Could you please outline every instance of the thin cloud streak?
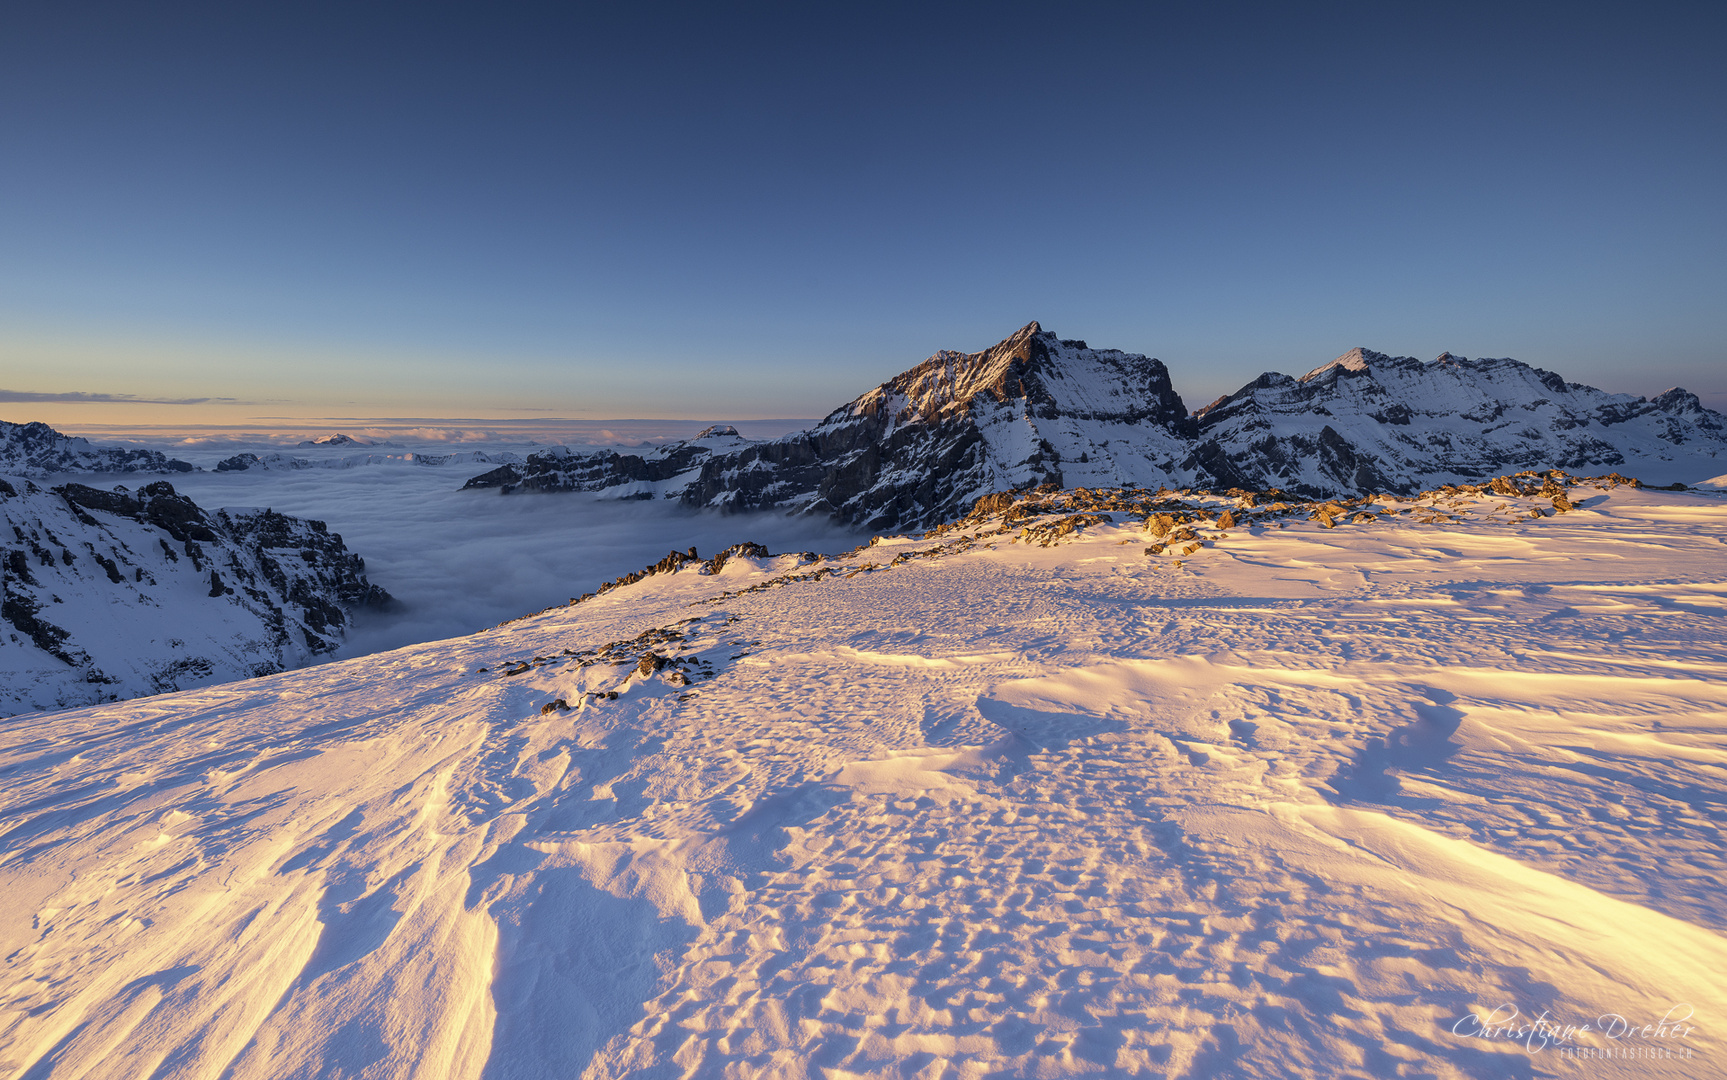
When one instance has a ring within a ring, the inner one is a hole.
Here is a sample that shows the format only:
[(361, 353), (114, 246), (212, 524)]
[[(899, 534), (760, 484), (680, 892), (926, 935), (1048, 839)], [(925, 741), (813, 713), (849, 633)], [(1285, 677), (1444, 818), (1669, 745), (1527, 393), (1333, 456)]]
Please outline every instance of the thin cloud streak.
[(238, 398), (207, 397), (172, 399), (150, 398), (127, 394), (73, 392), (43, 393), (0, 389), (0, 403), (123, 404), (186, 405), (211, 404), (238, 404)]

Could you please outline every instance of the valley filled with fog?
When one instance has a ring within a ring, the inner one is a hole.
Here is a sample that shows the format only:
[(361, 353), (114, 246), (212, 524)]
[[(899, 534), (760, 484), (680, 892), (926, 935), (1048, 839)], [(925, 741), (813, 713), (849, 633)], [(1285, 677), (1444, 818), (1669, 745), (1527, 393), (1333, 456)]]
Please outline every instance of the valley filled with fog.
[[(696, 513), (662, 502), (600, 500), (586, 494), (542, 494), (460, 490), (465, 480), (492, 467), (488, 464), (419, 465), (411, 461), (412, 447), (269, 448), (311, 461), (322, 467), (215, 472), (214, 462), (164, 442), (157, 447), (191, 460), (207, 471), (170, 476), (175, 488), (205, 508), (264, 507), (296, 517), (322, 520), (365, 560), (369, 579), (390, 592), (397, 602), (388, 614), (359, 613), (340, 656), (354, 656), (473, 632), (562, 602), (663, 557), (669, 550), (696, 547), (704, 556), (747, 539), (776, 551), (843, 551), (868, 538), (821, 518), (763, 514)], [(460, 450), (524, 456), (539, 448), (531, 445), (465, 443)], [(366, 455), (394, 459), (378, 464), (340, 464)], [(449, 453), (454, 447), (444, 444), (426, 448), (427, 453)], [(89, 482), (111, 486), (116, 477), (100, 477)]]

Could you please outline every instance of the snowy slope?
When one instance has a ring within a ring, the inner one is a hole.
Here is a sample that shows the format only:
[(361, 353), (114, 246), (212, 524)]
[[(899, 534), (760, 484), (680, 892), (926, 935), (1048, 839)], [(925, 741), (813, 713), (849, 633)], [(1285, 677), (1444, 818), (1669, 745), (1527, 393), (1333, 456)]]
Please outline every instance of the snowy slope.
[(265, 510), (225, 510), (209, 514), (161, 480), (131, 492), (64, 483), (49, 490), (21, 477), (0, 478), (0, 576), (3, 580), (0, 634), (0, 715), (89, 704), (277, 672), (333, 650), (341, 641), (351, 610), (386, 603), (388, 595), (365, 580), (362, 561), (319, 521), (304, 521)]
[(15, 721), (0, 729), (1, 1062), (24, 1076), (84, 1077), (1069, 1076), (1721, 1076), (1727, 969), (1727, 543), (1721, 497), (1523, 478), (1484, 491), (1312, 507), (1190, 497), (1147, 506), (1141, 493), (1043, 499), (922, 538), (891, 538), (832, 559), (732, 557), (715, 575), (691, 563), (483, 634), (220, 687)]
[(193, 471), (193, 466), (153, 450), (94, 446), (84, 438), (67, 436), (40, 422), (18, 424), (0, 421), (0, 475), (40, 478), (56, 472), (127, 473), (137, 472), (169, 474)]
[(1406, 492), (1523, 469), (1619, 470), (1652, 482), (1697, 481), (1727, 468), (1727, 418), (1703, 408), (1696, 396), (1677, 388), (1650, 399), (1607, 393), (1510, 359), (1469, 359), (1446, 354), (1429, 363), (1357, 349), (1299, 379), (1272, 373), (1199, 412), (1202, 437), (1190, 464), (1204, 467), (1221, 486), (1282, 489), (1311, 496), (1370, 491)]

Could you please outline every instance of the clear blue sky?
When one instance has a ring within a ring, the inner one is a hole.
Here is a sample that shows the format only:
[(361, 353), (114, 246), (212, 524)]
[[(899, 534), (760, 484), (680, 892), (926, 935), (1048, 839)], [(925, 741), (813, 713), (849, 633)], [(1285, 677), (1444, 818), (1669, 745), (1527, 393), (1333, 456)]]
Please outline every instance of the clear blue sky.
[(1652, 393), (1678, 383), (1727, 408), (1727, 6), (1716, 4), (648, 5), (95, 4), (15, 2), (0, 13), (0, 390), (231, 399), (248, 415), (328, 410), (347, 415), (816, 416), (942, 347), (983, 348), (1034, 317), (1063, 335), (1163, 357), (1193, 407), (1272, 368), (1298, 374), (1356, 345), (1429, 358), (1441, 351), (1516, 357), (1613, 390)]

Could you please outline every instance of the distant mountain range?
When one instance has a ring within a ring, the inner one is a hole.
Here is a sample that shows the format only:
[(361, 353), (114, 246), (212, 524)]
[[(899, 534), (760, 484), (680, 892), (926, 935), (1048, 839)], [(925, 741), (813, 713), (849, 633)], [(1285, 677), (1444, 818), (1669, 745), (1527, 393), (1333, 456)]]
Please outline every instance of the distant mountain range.
[[(301, 470), (308, 469), (343, 469), (374, 465), (411, 465), (435, 467), (450, 465), (494, 464), (524, 461), (520, 455), (506, 451), (459, 451), (448, 453), (427, 453), (406, 451), (395, 453), (362, 453), (333, 458), (308, 458), (277, 452), (262, 454), (245, 452), (233, 455), (217, 463), (215, 467), (216, 472)], [(325, 446), (346, 444), (321, 441), (316, 444), (301, 442), (302, 447), (313, 445)], [(373, 446), (387, 446), (392, 444), (377, 443)]]
[(1298, 379), (1274, 372), (1190, 415), (1160, 360), (1058, 338), (1034, 321), (990, 349), (970, 354), (944, 351), (834, 411), (814, 428), (772, 440), (750, 442), (728, 428), (638, 454), (580, 453), (557, 446), (470, 479), (466, 488), (594, 492), (614, 498), (675, 498), (686, 506), (824, 513), (870, 528), (921, 527), (961, 515), (983, 493), (1045, 485), (1277, 489), (1307, 498), (1418, 490), (1532, 468), (1625, 472), (1653, 481), (1698, 480), (1727, 472), (1727, 419), (1680, 388), (1649, 398), (1607, 393), (1510, 359), (1469, 360), (1446, 353), (1430, 363), (1358, 349)]

